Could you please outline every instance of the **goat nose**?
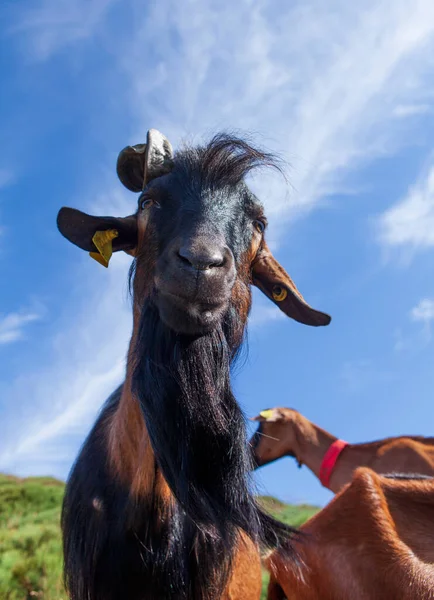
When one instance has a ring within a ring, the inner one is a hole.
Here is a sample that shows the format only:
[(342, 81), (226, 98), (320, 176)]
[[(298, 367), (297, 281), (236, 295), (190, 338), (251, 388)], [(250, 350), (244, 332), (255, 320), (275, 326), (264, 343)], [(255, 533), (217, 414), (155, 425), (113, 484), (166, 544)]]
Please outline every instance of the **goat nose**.
[(187, 245), (183, 245), (178, 251), (178, 256), (183, 263), (197, 270), (205, 270), (224, 266), (226, 262), (224, 249), (209, 243), (208, 244), (202, 243), (203, 244)]

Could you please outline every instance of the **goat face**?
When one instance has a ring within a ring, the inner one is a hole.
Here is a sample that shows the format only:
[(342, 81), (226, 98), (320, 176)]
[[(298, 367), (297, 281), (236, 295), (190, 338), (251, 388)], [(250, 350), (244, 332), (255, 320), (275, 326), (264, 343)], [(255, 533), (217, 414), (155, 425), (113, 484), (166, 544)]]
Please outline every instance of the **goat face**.
[[(201, 164), (192, 165), (190, 173), (182, 163), (175, 166), (172, 173), (152, 181), (140, 197), (137, 220), (140, 243), (138, 247), (135, 281), (135, 292), (137, 297), (145, 297), (150, 292), (162, 320), (176, 332), (190, 334), (201, 334), (212, 329), (224, 316), (231, 305), (241, 313), (245, 320), (250, 303), (250, 263), (260, 245), (265, 222), (261, 205), (242, 182), (232, 185), (214, 185), (202, 184), (196, 172), (200, 170)], [(155, 250), (153, 260), (149, 261), (149, 246)], [(152, 290), (145, 284), (152, 280)]]
[(249, 444), (251, 451), (252, 458), (255, 468), (268, 464), (284, 456), (288, 456), (296, 458), (295, 449), (297, 445), (296, 431), (294, 425), (299, 418), (299, 413), (292, 409), (279, 407), (265, 410), (250, 420), (258, 422), (258, 428), (251, 438)]
[(140, 192), (137, 209), (132, 216), (120, 219), (109, 217), (96, 218), (72, 209), (62, 208), (58, 217), (59, 230), (68, 239), (85, 250), (95, 251), (95, 232), (114, 231), (109, 251), (124, 250), (135, 256), (134, 295), (138, 307), (148, 300), (155, 305), (163, 322), (178, 334), (201, 335), (215, 328), (230, 310), (236, 310), (243, 326), (246, 321), (251, 302), (250, 283), (255, 284), (290, 317), (308, 325), (328, 325), (330, 317), (313, 309), (305, 302), (288, 275), (272, 256), (265, 243), (263, 235), (266, 225), (262, 206), (244, 182), (244, 177), (253, 167), (273, 163), (271, 156), (253, 148), (241, 140), (224, 135), (217, 136), (205, 147), (183, 149), (174, 156), (169, 142), (155, 130), (150, 130), (146, 144), (125, 148), (119, 155), (117, 169), (121, 181), (130, 191)]

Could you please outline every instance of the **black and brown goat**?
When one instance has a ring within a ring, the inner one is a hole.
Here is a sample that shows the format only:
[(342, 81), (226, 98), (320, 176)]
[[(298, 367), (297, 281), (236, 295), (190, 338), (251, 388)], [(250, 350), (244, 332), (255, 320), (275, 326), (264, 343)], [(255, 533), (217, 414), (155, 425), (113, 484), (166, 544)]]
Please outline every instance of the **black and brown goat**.
[(235, 138), (219, 134), (205, 147), (187, 148), (174, 155), (168, 140), (152, 129), (145, 144), (123, 149), (118, 160), (118, 174), (123, 184), (133, 192), (140, 192), (137, 209), (128, 218), (94, 217), (66, 207), (58, 215), (58, 229), (68, 239), (107, 266), (112, 251), (123, 250), (135, 257), (130, 275), (133, 294), (133, 331), (129, 349), (125, 382), (109, 399), (85, 443), (68, 480), (62, 518), (66, 583), (72, 600), (180, 600), (251, 599), (260, 598), (259, 546), (274, 548), (287, 543), (291, 530), (264, 513), (257, 505), (249, 487), (248, 474), (251, 469), (243, 415), (231, 391), (230, 367), (241, 344), (251, 303), (250, 284), (255, 284), (291, 318), (309, 325), (328, 325), (330, 318), (308, 306), (285, 271), (272, 256), (264, 242), (265, 219), (261, 205), (244, 182), (244, 176), (254, 167), (273, 163), (272, 157)]

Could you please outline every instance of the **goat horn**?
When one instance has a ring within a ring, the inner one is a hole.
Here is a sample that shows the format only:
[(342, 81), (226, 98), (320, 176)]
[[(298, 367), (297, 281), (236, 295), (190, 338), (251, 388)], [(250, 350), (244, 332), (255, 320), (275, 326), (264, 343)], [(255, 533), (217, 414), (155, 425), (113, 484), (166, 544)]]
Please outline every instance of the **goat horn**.
[(119, 154), (116, 168), (119, 179), (128, 190), (135, 192), (139, 192), (153, 179), (168, 173), (173, 169), (173, 150), (171, 145), (165, 136), (155, 129), (150, 129), (147, 134), (147, 140), (146, 144), (139, 144), (125, 147)]

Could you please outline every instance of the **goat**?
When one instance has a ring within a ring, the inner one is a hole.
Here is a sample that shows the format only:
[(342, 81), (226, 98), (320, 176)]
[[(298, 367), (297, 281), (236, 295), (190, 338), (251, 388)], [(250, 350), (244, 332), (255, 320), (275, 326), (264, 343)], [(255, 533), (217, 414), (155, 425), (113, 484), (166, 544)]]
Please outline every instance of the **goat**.
[(284, 456), (290, 456), (296, 459), (299, 466), (306, 465), (316, 476), (324, 486), (336, 493), (346, 484), (350, 482), (355, 469), (360, 466), (366, 466), (378, 473), (416, 473), (434, 476), (434, 438), (418, 436), (399, 436), (371, 442), (351, 444), (339, 439), (310, 421), (296, 410), (280, 407), (263, 411), (251, 420), (259, 422), (258, 429), (250, 440), (254, 462), (257, 467), (267, 464)]
[(356, 470), (350, 483), (343, 487), (330, 503), (301, 527), (302, 538), (293, 541), (299, 562), (290, 561), (278, 550), (266, 559), (266, 565), (271, 574), (267, 600), (434, 600), (434, 478), (416, 475), (400, 476), (380, 476), (369, 468), (361, 467)]
[(60, 233), (107, 268), (112, 252), (123, 250), (134, 257), (129, 279), (133, 298), (133, 325), (124, 384), (108, 399), (70, 474), (63, 506), (62, 521), (66, 584), (72, 600), (144, 600), (156, 599), (199, 600), (259, 598), (261, 583), (258, 547), (288, 547), (292, 529), (276, 521), (259, 508), (247, 478), (251, 467), (243, 415), (231, 389), (230, 370), (241, 346), (251, 304), (251, 283), (257, 286), (291, 318), (311, 326), (329, 325), (330, 317), (311, 308), (269, 250), (264, 239), (266, 220), (262, 206), (243, 180), (253, 167), (276, 164), (272, 156), (256, 149), (239, 139), (221, 133), (203, 147), (187, 147), (175, 154), (168, 140), (156, 130), (149, 130), (146, 143), (123, 149), (116, 164), (119, 178), (130, 191), (139, 193), (137, 209), (128, 217), (95, 217), (64, 206), (59, 212), (57, 222)]

